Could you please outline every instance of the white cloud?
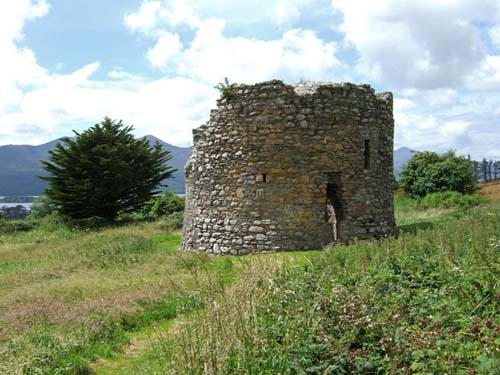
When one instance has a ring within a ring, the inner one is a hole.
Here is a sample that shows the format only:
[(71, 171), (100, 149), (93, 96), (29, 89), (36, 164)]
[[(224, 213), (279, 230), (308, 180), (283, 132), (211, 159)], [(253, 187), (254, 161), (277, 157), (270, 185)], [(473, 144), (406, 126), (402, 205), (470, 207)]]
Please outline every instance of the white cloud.
[(4, 9), (0, 14), (0, 54), (1, 58), (0, 81), (0, 111), (8, 111), (15, 110), (23, 94), (23, 87), (42, 84), (45, 77), (46, 71), (37, 64), (33, 51), (26, 47), (18, 47), (15, 42), (22, 40), (23, 36), (22, 31), (26, 22), (33, 19), (44, 16), (48, 11), (48, 4), (44, 1), (33, 2), (26, 0), (19, 0), (9, 4), (8, 10)]
[(395, 98), (394, 101), (394, 110), (397, 111), (405, 111), (410, 109), (415, 108), (416, 104), (411, 100), (406, 98)]
[[(325, 18), (331, 16), (331, 9), (329, 0), (269, 0), (265, 1), (245, 0), (232, 1), (226, 0), (143, 0), (139, 8), (134, 12), (127, 14), (124, 19), (124, 23), (131, 31), (144, 33), (149, 36), (157, 37), (166, 31), (172, 32), (176, 28), (187, 26), (192, 29), (198, 28), (201, 22), (213, 18), (224, 20), (231, 32), (243, 33), (248, 37), (252, 37), (276, 33), (277, 27), (284, 29), (296, 24), (299, 20)], [(323, 26), (330, 30), (330, 17), (327, 23), (318, 26)]]
[(415, 106), (418, 105), (425, 107), (427, 109), (439, 109), (448, 108), (455, 105), (459, 103), (460, 97), (456, 90), (441, 88), (430, 90), (419, 90), (415, 89), (401, 90), (401, 93), (405, 96), (413, 99)]
[[(480, 158), (486, 153), (498, 155), (500, 138), (498, 128), (500, 113), (494, 114), (496, 95), (494, 91), (500, 89), (500, 56), (495, 55), (496, 51), (490, 49), (484, 37), (486, 31), (492, 44), (499, 48), (500, 42), (500, 3), (496, 0), (483, 0), (480, 7), (474, 0), (411, 0), (403, 2), (395, 0), (375, 0), (368, 2), (360, 0), (332, 0), (332, 6), (344, 17), (338, 29), (344, 35), (344, 45), (353, 48), (358, 55), (356, 69), (360, 75), (395, 92), (395, 142), (397, 147), (406, 146), (421, 150), (431, 150), (442, 152), (454, 147), (460, 153)], [(480, 94), (489, 89), (488, 95)], [(488, 29), (483, 25), (494, 25)]]
[(444, 152), (452, 148), (456, 149), (463, 154), (466, 149), (466, 146), (470, 144), (470, 138), (469, 134), (471, 126), (469, 122), (462, 120), (449, 120), (433, 115), (423, 115), (415, 113), (401, 111), (395, 111), (396, 130), (395, 135), (395, 144), (396, 148), (404, 146), (419, 150), (431, 150), (439, 152)]
[(300, 9), (296, 4), (289, 0), (279, 0), (275, 6), (274, 10), (276, 19), (276, 23), (281, 26), (289, 25), (295, 23), (300, 17)]
[(499, 51), (500, 49), (500, 25), (496, 25), (496, 26), (490, 28), (488, 32), (492, 43)]
[(23, 96), (17, 111), (10, 113), (0, 113), (0, 122), (4, 127), (1, 131), (4, 137), (8, 137), (15, 143), (26, 143), (22, 140), (28, 135), (22, 130), (34, 124), (40, 126), (43, 132), (38, 129), (30, 137), (30, 141), (45, 140), (64, 134), (70, 134), (72, 128), (82, 130), (108, 116), (112, 118), (121, 119), (126, 123), (136, 125), (138, 135), (152, 134), (174, 144), (187, 145), (191, 142), (191, 130), (205, 121), (218, 93), (211, 87), (185, 78), (162, 79), (151, 81), (141, 81), (124, 79), (109, 81), (94, 81), (91, 75), (98, 70), (98, 64), (91, 64), (69, 75), (55, 75), (50, 77), (44, 86), (31, 90)]
[(154, 48), (148, 51), (148, 58), (155, 67), (163, 67), (170, 62), (177, 64), (180, 73), (185, 76), (213, 84), (218, 82), (227, 77), (232, 81), (248, 83), (275, 78), (281, 78), (287, 80), (297, 80), (301, 78), (314, 79), (330, 79), (335, 76), (336, 70), (341, 67), (341, 63), (336, 57), (336, 44), (332, 42), (325, 42), (318, 38), (314, 31), (293, 29), (284, 33), (281, 38), (267, 41), (240, 37), (228, 37), (224, 35), (225, 21), (217, 19), (212, 19), (201, 22), (189, 47), (181, 51), (181, 44), (177, 36), (167, 34), (159, 38)]
[(124, 20), (125, 25), (132, 31), (139, 32), (152, 36), (157, 36), (163, 34), (164, 28), (174, 27), (185, 24), (191, 27), (196, 27), (199, 23), (198, 18), (193, 15), (192, 8), (190, 1), (182, 0), (174, 0), (169, 2), (163, 1), (143, 1), (138, 11), (125, 15)]
[(42, 17), (48, 13), (49, 6), (46, 0), (18, 0), (9, 2), (8, 6), (4, 6), (0, 15), (0, 44), (6, 43), (10, 44), (15, 39), (22, 39), (22, 32), (25, 22), (34, 19)]
[(479, 30), (474, 23), (478, 21), (491, 21), (498, 13), (499, 2), (495, 0), (484, 0), (479, 7), (475, 1), (459, 0), (430, 1), (426, 0), (414, 0), (402, 2), (397, 0), (375, 0), (368, 2), (361, 0), (332, 0), (333, 6), (342, 12), (345, 18), (339, 29), (345, 33), (345, 40), (356, 48), (360, 55), (358, 66), (359, 71), (369, 78), (396, 87), (415, 87), (421, 89), (429, 89), (460, 86), (471, 71), (478, 68), (487, 55), (485, 47), (481, 39)]
[[(153, 66), (161, 70), (214, 84), (227, 77), (232, 81), (248, 83), (269, 79), (280, 78), (285, 80), (314, 79), (331, 79), (343, 77), (340, 72), (342, 65), (336, 56), (337, 46), (333, 41), (326, 42), (318, 37), (315, 31), (299, 29), (293, 29), (282, 32), (281, 37), (265, 39), (226, 35), (227, 22), (223, 18), (205, 17), (209, 9), (215, 14), (224, 14), (223, 9), (232, 8), (233, 12), (228, 17), (232, 22), (240, 16), (252, 18), (252, 12), (243, 13), (252, 3), (246, 0), (227, 8), (227, 1), (216, 0), (211, 2), (205, 1), (175, 0), (170, 2), (164, 1), (145, 1), (135, 13), (128, 14), (124, 20), (128, 28), (155, 39), (155, 45), (148, 50), (146, 57)], [(275, 14), (271, 14), (272, 24), (293, 23), (300, 15), (300, 10), (307, 5), (312, 5), (310, 0), (279, 0), (268, 5), (275, 4), (274, 8)], [(183, 40), (179, 32), (172, 32), (185, 24), (196, 31), (189, 41)], [(260, 9), (254, 2), (252, 10)]]
[(424, 102), (429, 106), (435, 108), (446, 108), (454, 105), (459, 102), (459, 95), (455, 90), (451, 89), (436, 89), (434, 90), (424, 91), (420, 93)]
[(154, 29), (158, 21), (159, 14), (161, 9), (161, 1), (147, 1), (142, 3), (140, 9), (136, 12), (128, 14), (124, 17), (124, 21), (126, 26), (132, 31), (138, 31), (146, 33)]
[[(147, 80), (143, 77), (128, 73), (119, 68), (113, 69), (109, 74), (110, 80), (95, 80), (94, 75), (101, 69), (99, 61), (86, 65), (68, 74), (51, 73), (38, 64), (34, 52), (21, 44), (23, 27), (28, 20), (46, 15), (49, 7), (45, 1), (32, 2), (19, 0), (14, 3), (7, 11), (0, 14), (0, 37), (0, 54), (2, 58), (2, 68), (0, 72), (0, 143), (41, 143), (63, 135), (70, 135), (72, 129), (83, 130), (107, 116), (118, 119), (123, 119), (125, 123), (136, 125), (138, 135), (151, 133), (171, 143), (186, 145), (191, 142), (191, 129), (203, 123), (216, 99), (217, 93), (212, 86), (184, 78)], [(165, 38), (162, 45), (166, 45)]]
[(142, 76), (137, 74), (132, 74), (123, 70), (121, 67), (116, 67), (108, 73), (108, 77), (114, 80), (121, 81), (125, 81), (129, 82), (134, 81), (146, 81), (145, 77)]
[(147, 57), (153, 66), (162, 68), (166, 66), (170, 62), (180, 53), (183, 47), (178, 34), (164, 33), (157, 41), (155, 46), (147, 52)]
[(215, 83), (227, 76), (233, 81), (249, 83), (278, 77), (295, 80), (304, 77), (311, 79), (321, 79), (333, 75), (333, 69), (340, 67), (340, 63), (335, 56), (335, 43), (326, 43), (319, 39), (313, 31), (299, 30), (291, 30), (284, 33), (281, 39), (266, 41), (236, 37), (227, 37), (223, 36), (224, 22), (219, 20), (204, 21), (198, 30), (195, 38), (190, 47), (184, 54), (185, 64), (189, 70), (188, 74), (200, 79)]
[(479, 67), (467, 77), (466, 86), (471, 89), (476, 90), (496, 90), (500, 89), (500, 55), (496, 56), (488, 55)]
[(446, 121), (437, 129), (442, 137), (447, 140), (448, 146), (452, 145), (455, 147), (462, 147), (470, 142), (469, 132), (471, 123), (463, 120), (457, 120), (453, 121)]

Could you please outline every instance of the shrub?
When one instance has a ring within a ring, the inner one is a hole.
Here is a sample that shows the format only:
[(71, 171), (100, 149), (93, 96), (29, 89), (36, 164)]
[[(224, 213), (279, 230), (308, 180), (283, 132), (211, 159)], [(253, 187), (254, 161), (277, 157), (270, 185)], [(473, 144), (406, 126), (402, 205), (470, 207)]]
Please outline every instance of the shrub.
[(184, 199), (169, 191), (165, 191), (162, 196), (156, 197), (151, 201), (152, 203), (148, 212), (149, 216), (157, 217), (166, 216), (170, 215), (176, 212), (183, 211), (185, 203)]
[(423, 197), (429, 193), (449, 191), (454, 191), (465, 194), (469, 194), (474, 193), (477, 189), (472, 168), (472, 162), (462, 157), (457, 156), (452, 150), (444, 155), (439, 155), (433, 152), (422, 152), (415, 154), (403, 168), (401, 172), (401, 188), (407, 193), (415, 197)]
[(43, 195), (37, 198), (36, 198), (32, 205), (30, 214), (28, 218), (31, 219), (40, 219), (52, 215), (57, 212), (57, 208), (54, 202), (46, 195)]
[(420, 208), (450, 208), (467, 209), (485, 202), (487, 199), (478, 195), (465, 195), (457, 192), (451, 191), (446, 191), (448, 192), (431, 193), (422, 198), (419, 204)]
[(161, 229), (170, 231), (171, 230), (177, 230), (182, 228), (183, 224), (183, 211), (178, 211), (164, 217), (160, 220), (158, 224)]
[(32, 230), (36, 227), (36, 223), (31, 221), (23, 220), (0, 220), (0, 234), (13, 234), (17, 232), (24, 232)]

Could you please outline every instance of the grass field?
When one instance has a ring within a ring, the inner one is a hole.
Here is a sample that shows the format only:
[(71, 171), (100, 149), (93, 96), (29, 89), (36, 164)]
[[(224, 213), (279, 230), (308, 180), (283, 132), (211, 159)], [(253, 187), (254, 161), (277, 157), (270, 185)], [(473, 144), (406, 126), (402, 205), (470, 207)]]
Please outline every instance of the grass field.
[(72, 230), (60, 225), (45, 225), (30, 231), (0, 235), (0, 374), (266, 374), (437, 373), (490, 374), (500, 370), (499, 308), (500, 304), (500, 203), (490, 203), (465, 211), (452, 208), (421, 208), (413, 201), (399, 196), (396, 200), (396, 215), (401, 234), (399, 238), (341, 246), (321, 252), (271, 254), (243, 257), (215, 257), (177, 252), (180, 233), (166, 231), (160, 223), (138, 224), (96, 231)]
[(179, 254), (177, 250), (180, 239), (178, 232), (169, 233), (153, 224), (107, 229), (95, 232), (73, 231), (62, 226), (50, 226), (0, 237), (0, 373), (11, 374), (24, 373), (63, 374), (86, 373), (87, 364), (128, 342), (127, 333), (149, 325), (154, 322), (172, 318), (180, 313), (197, 308), (203, 303), (202, 298), (208, 289), (221, 288), (232, 280), (239, 266), (239, 261), (231, 258), (212, 258), (201, 255)]

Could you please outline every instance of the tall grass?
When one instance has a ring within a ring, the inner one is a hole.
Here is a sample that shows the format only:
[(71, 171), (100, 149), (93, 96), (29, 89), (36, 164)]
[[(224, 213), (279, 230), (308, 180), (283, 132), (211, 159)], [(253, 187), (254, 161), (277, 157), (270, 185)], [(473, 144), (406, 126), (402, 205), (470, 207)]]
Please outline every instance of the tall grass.
[[(0, 233), (0, 374), (91, 374), (91, 362), (111, 356), (144, 328), (175, 318), (140, 358), (137, 374), (381, 374), (440, 373), (475, 374), (498, 373), (500, 338), (499, 304), (500, 208), (499, 203), (464, 209), (442, 207), (423, 209), (419, 202), (397, 198), (396, 209), (401, 231), (400, 238), (334, 247), (323, 252), (267, 254), (238, 258), (178, 253), (180, 234), (170, 230), (178, 225), (178, 217), (99, 230), (75, 229), (50, 220), (31, 228), (12, 228)], [(128, 369), (112, 368), (106, 374), (132, 374)]]
[(230, 283), (240, 268), (233, 258), (213, 258), (199, 254), (179, 254), (180, 233), (166, 230), (172, 223), (160, 221), (155, 223), (148, 223), (96, 230), (75, 230), (63, 225), (40, 225), (28, 231), (16, 231), (0, 235), (0, 374), (86, 374), (91, 372), (89, 363), (108, 355), (128, 342), (130, 333), (157, 322), (169, 319), (201, 307), (204, 302), (201, 296)]
[(150, 369), (150, 373), (175, 374), (438, 374), (495, 374), (500, 372), (500, 203), (474, 209), (462, 218), (436, 222), (434, 228), (414, 233), (403, 233), (399, 238), (334, 247), (300, 265), (258, 264), (245, 270), (244, 276), (225, 293), (207, 301), (204, 309), (161, 341), (154, 350), (163, 352), (162, 358)]

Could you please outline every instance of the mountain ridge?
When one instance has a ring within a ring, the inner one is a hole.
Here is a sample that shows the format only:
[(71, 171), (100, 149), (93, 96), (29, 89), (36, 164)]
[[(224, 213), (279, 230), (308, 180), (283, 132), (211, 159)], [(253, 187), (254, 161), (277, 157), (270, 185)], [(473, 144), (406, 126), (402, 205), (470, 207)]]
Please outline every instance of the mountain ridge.
[[(0, 146), (0, 196), (4, 196), (41, 195), (47, 186), (46, 182), (36, 177), (45, 173), (39, 161), (48, 159), (48, 152), (54, 148), (57, 143), (62, 140), (59, 138), (40, 145), (6, 145)], [(184, 193), (184, 166), (191, 153), (191, 147), (181, 147), (170, 144), (153, 135), (147, 135), (140, 138), (145, 138), (152, 144), (158, 142), (167, 150), (171, 152), (172, 158), (170, 161), (170, 165), (177, 169), (172, 178), (164, 181), (168, 186), (168, 190), (180, 194)], [(401, 147), (394, 151), (394, 172), (397, 177), (403, 165), (406, 164), (413, 154), (419, 152), (406, 147)]]
[[(42, 160), (48, 160), (49, 153), (62, 138), (59, 138), (40, 145), (6, 145), (0, 146), (0, 196), (42, 195), (47, 186), (46, 182), (37, 177), (45, 173), (40, 162)], [(158, 142), (162, 145), (164, 149), (171, 152), (172, 158), (169, 163), (178, 170), (173, 173), (173, 178), (163, 181), (168, 185), (168, 189), (175, 193), (184, 193), (184, 166), (191, 152), (191, 147), (181, 147), (172, 145), (152, 135), (147, 135), (139, 138), (146, 138), (152, 144)]]
[(394, 169), (394, 174), (397, 179), (399, 178), (399, 174), (401, 171), (403, 167), (410, 159), (414, 154), (420, 152), (407, 147), (403, 146), (394, 151), (394, 155), (393, 156), (394, 160), (393, 171)]

